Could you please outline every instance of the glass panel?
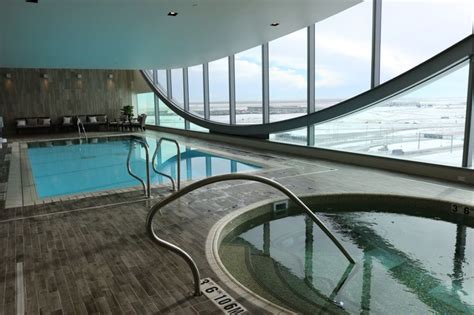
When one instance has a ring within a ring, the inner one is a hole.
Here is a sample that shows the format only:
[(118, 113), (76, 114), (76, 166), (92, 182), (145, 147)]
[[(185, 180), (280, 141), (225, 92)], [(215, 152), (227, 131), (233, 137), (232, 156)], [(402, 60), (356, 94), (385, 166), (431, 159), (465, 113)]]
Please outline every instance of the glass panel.
[(204, 99), (203, 88), (204, 90), (203, 83), (203, 65), (196, 65), (198, 66), (189, 67), (188, 70), (189, 99), (190, 104), (189, 105), (189, 111), (192, 113), (201, 117), (204, 117)]
[(160, 100), (159, 101), (159, 126), (174, 128), (180, 129), (184, 129), (185, 127), (183, 118), (176, 114), (170, 109)]
[(226, 57), (209, 63), (209, 81), (210, 115), (211, 120), (227, 124), (230, 124), (229, 109), (229, 93), (228, 70), (228, 58)]
[(275, 40), (269, 43), (269, 68), (270, 108), (270, 122), (283, 120), (307, 114), (307, 29), (305, 28)]
[(143, 93), (137, 94), (137, 105), (136, 112), (137, 116), (141, 114), (146, 114), (147, 116), (146, 120), (146, 124), (153, 125), (155, 124), (155, 114), (154, 93), (152, 92), (148, 93)]
[(236, 124), (261, 124), (263, 119), (262, 114), (262, 55), (261, 46), (258, 46), (235, 55), (235, 60), (236, 116)]
[(161, 88), (165, 91), (167, 91), (167, 77), (166, 70), (157, 70), (157, 72), (158, 82)]
[(348, 116), (315, 126), (315, 145), (321, 147), (365, 153), (446, 165), (461, 166), (464, 136), (468, 71), (468, 65), (463, 66), (435, 79), (419, 88), (411, 90), (403, 96), (399, 96), (367, 109)]
[(183, 92), (184, 94), (183, 81), (183, 70), (181, 69), (173, 69), (171, 70), (172, 86), (172, 96), (173, 100), (177, 102), (181, 107), (183, 107), (184, 101), (184, 97)]
[(270, 140), (272, 141), (285, 143), (306, 146), (307, 144), (307, 127), (297, 129), (283, 132), (272, 134), (270, 134)]
[(209, 132), (209, 130), (198, 125), (194, 124), (190, 122), (190, 130), (204, 132)]
[(372, 12), (372, 0), (361, 3), (319, 22), (315, 26), (315, 73), (316, 77), (315, 84), (315, 92), (316, 98), (315, 103), (316, 111), (326, 108), (370, 89), (371, 73), (371, 44)]
[(408, 70), (464, 38), (472, 33), (472, 23), (473, 5), (471, 0), (453, 0), (449, 1), (415, 0), (406, 1), (398, 0), (384, 0), (382, 7), (382, 31), (381, 54), (381, 78), (383, 82), (392, 78)]

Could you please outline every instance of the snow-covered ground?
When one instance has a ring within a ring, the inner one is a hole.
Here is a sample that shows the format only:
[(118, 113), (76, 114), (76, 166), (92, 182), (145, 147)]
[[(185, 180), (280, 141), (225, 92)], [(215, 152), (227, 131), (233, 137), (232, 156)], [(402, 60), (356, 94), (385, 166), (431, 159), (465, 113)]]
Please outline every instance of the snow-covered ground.
[[(349, 116), (329, 122), (314, 126), (315, 146), (334, 149), (367, 153), (428, 162), (433, 163), (460, 166), (462, 158), (462, 148), (464, 141), (464, 128), (466, 107), (464, 102), (459, 100), (418, 101), (411, 100), (403, 102), (393, 102), (371, 108)], [(305, 144), (307, 130), (301, 129), (272, 135), (271, 140), (301, 144)]]

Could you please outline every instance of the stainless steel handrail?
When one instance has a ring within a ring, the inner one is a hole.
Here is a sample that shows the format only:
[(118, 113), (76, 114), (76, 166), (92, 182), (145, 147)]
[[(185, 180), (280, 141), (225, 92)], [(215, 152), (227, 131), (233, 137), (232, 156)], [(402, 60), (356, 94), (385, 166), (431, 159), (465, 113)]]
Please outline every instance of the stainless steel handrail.
[[(180, 190), (181, 178), (181, 155), (180, 146), (177, 140), (171, 139), (172, 138), (161, 137), (156, 143), (156, 148), (152, 158), (152, 167), (155, 172), (156, 173), (165, 177), (166, 177), (171, 180), (173, 189), (173, 191)], [(158, 153), (159, 147), (160, 149), (162, 141), (167, 141), (171, 142), (175, 144), (177, 149), (177, 180), (176, 182), (172, 177), (172, 176), (165, 174), (157, 170), (155, 166), (155, 161)], [(177, 181), (177, 185), (176, 184)]]
[(146, 223), (146, 231), (154, 242), (174, 252), (183, 258), (192, 270), (194, 281), (194, 295), (198, 296), (201, 295), (200, 284), (200, 274), (195, 262), (189, 254), (179, 247), (158, 237), (153, 228), (153, 219), (157, 212), (166, 205), (186, 194), (204, 186), (219, 182), (233, 180), (247, 180), (254, 181), (266, 184), (276, 189), (285, 194), (296, 204), (301, 207), (308, 216), (317, 224), (343, 254), (351, 264), (355, 264), (355, 261), (349, 253), (318, 217), (291, 191), (279, 183), (271, 179), (256, 175), (244, 174), (226, 174), (206, 178), (199, 181), (195, 182), (172, 194), (155, 205), (150, 210), (147, 216)]
[(171, 181), (172, 185), (172, 190), (175, 191), (176, 191), (176, 186), (175, 181), (172, 176), (169, 175), (159, 171), (156, 167), (155, 165), (155, 161), (158, 153), (158, 140), (157, 142), (157, 146), (153, 155), (152, 160), (152, 168), (154, 172), (169, 179)]
[[(150, 175), (149, 166), (149, 147), (145, 140), (135, 138), (131, 138), (129, 151), (127, 159), (127, 170), (129, 174), (130, 175), (139, 181), (142, 185), (144, 192), (145, 196), (150, 199), (151, 193)], [(131, 168), (130, 162), (132, 150), (134, 146), (133, 142), (135, 141), (144, 147), (145, 148), (146, 158), (146, 179), (147, 181), (145, 185), (145, 182), (140, 177), (134, 174)]]
[(78, 129), (79, 139), (82, 139), (81, 134), (81, 128), (82, 126), (82, 131), (87, 142), (88, 139), (87, 134), (85, 130), (85, 128), (81, 120), (82, 119), (77, 118), (77, 125)]

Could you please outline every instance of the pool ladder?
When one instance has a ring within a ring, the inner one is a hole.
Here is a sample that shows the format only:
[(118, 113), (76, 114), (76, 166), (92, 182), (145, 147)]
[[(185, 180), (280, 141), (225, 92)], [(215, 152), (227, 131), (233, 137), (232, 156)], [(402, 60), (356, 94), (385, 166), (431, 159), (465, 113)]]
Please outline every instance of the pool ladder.
[[(177, 140), (171, 139), (172, 138), (161, 137), (156, 143), (156, 148), (152, 158), (152, 167), (154, 172), (169, 179), (171, 181), (172, 185), (172, 190), (175, 191), (179, 191), (181, 186), (181, 155), (180, 146)], [(175, 144), (177, 152), (177, 181), (174, 180), (173, 177), (160, 171), (156, 168), (155, 163), (159, 150), (163, 141), (167, 141)]]
[(256, 175), (244, 174), (226, 174), (206, 178), (193, 183), (174, 193), (164, 199), (155, 205), (149, 210), (146, 221), (146, 230), (152, 241), (172, 251), (184, 259), (192, 271), (194, 282), (194, 296), (201, 296), (200, 279), (200, 275), (199, 270), (194, 260), (191, 255), (181, 248), (171, 243), (160, 238), (155, 232), (153, 225), (153, 220), (156, 214), (165, 206), (183, 196), (191, 192), (204, 186), (224, 181), (237, 180), (248, 180), (262, 183), (270, 186), (278, 190), (283, 193), (298, 206), (302, 208), (305, 213), (311, 218), (336, 246), (347, 259), (350, 262), (351, 266), (355, 264), (355, 261), (349, 253), (337, 239), (336, 237), (315, 214), (315, 213), (292, 192), (281, 184), (271, 179)]
[[(152, 168), (154, 172), (167, 178), (172, 182), (172, 191), (179, 191), (181, 184), (181, 154), (179, 142), (175, 140), (169, 138), (161, 137), (156, 143), (156, 148), (152, 160)], [(143, 188), (144, 193), (147, 198), (151, 198), (151, 183), (149, 165), (149, 146), (145, 139), (140, 137), (133, 137), (130, 141), (130, 146), (127, 158), (127, 170), (130, 176), (138, 180), (141, 184)], [(173, 142), (176, 146), (177, 152), (177, 184), (172, 176), (159, 171), (155, 165), (155, 161), (162, 143), (164, 141)], [(135, 148), (135, 143), (139, 144), (145, 149), (146, 159), (146, 184), (144, 180), (134, 173), (131, 167), (131, 159), (133, 148)]]
[(77, 121), (78, 132), (79, 140), (83, 139), (82, 138), (81, 132), (82, 130), (82, 134), (83, 134), (86, 141), (86, 143), (88, 139), (87, 134), (85, 130), (85, 128), (80, 118), (78, 116)]
[[(132, 137), (130, 141), (130, 145), (127, 160), (127, 170), (130, 176), (131, 176), (139, 181), (143, 187), (144, 193), (147, 198), (151, 198), (151, 185), (150, 181), (149, 160), (149, 148), (148, 144), (145, 139), (136, 137)], [(133, 173), (131, 166), (131, 158), (132, 152), (135, 147), (135, 143), (137, 143), (143, 147), (144, 147), (146, 156), (146, 182), (140, 177)]]

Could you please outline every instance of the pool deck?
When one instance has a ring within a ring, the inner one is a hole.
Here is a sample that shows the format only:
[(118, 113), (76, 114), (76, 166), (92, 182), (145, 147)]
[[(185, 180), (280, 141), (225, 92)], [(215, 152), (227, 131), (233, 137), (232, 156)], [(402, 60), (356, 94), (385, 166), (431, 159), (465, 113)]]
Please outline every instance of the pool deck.
[[(15, 157), (18, 141), (49, 139), (50, 135), (9, 139), (9, 146), (0, 150), (0, 256), (0, 314), (28, 313), (57, 314), (109, 313), (143, 314), (147, 313), (200, 314), (221, 314), (220, 310), (204, 296), (192, 297), (192, 277), (187, 265), (177, 256), (155, 245), (145, 233), (145, 220), (149, 207), (170, 193), (168, 187), (160, 186), (152, 189), (153, 200), (144, 200), (140, 190), (124, 190), (76, 198), (62, 198), (27, 206), (5, 205), (7, 186), (15, 181), (10, 169), (21, 173), (23, 167)], [(443, 200), (462, 205), (474, 206), (474, 187), (385, 171), (264, 151), (166, 134), (182, 143), (200, 147), (216, 152), (264, 164), (264, 168), (254, 173), (275, 179), (298, 195), (360, 193), (400, 195)], [(258, 202), (284, 197), (272, 188), (257, 183), (235, 181), (208, 186), (185, 196), (166, 207), (156, 223), (162, 236), (185, 249), (194, 257), (203, 278), (210, 277), (254, 314), (269, 314), (250, 294), (242, 294), (235, 284), (221, 281), (214, 264), (210, 264), (206, 256), (206, 241), (210, 232), (218, 221), (228, 214)], [(159, 137), (156, 132), (147, 131), (147, 135)], [(71, 135), (53, 135), (57, 138), (77, 136)]]

